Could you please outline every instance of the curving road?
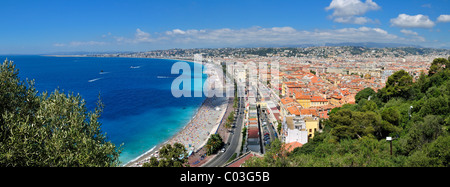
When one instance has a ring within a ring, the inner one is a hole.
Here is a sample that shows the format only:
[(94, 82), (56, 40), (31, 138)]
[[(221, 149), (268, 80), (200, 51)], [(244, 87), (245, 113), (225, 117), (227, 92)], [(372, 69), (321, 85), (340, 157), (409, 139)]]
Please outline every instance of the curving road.
[(224, 146), (226, 148), (225, 152), (220, 152), (211, 160), (200, 167), (218, 167), (222, 166), (231, 158), (234, 153), (239, 153), (240, 149), (239, 145), (241, 144), (241, 134), (244, 117), (245, 104), (243, 98), (239, 98), (238, 113), (235, 127), (231, 129), (232, 133), (229, 137), (228, 139), (229, 145)]

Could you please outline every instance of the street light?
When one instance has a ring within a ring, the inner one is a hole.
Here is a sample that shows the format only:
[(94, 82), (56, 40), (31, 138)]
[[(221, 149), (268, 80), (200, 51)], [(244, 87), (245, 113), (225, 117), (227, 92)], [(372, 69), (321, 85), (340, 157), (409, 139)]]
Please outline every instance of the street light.
[(386, 137), (386, 141), (389, 141), (390, 143), (390, 153), (392, 157), (392, 139), (393, 141), (392, 137)]
[(410, 120), (412, 116), (411, 115), (411, 111), (413, 108), (413, 106), (410, 106), (408, 113), (409, 115)]

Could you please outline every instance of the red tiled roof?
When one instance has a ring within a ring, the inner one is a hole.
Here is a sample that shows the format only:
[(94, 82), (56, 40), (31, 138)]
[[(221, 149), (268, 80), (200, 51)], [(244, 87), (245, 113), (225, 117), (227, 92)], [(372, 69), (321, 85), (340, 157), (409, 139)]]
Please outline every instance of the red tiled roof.
[(249, 160), (251, 158), (256, 156), (257, 157), (261, 157), (253, 153), (249, 153), (249, 154), (244, 156), (241, 158), (237, 160), (231, 164), (225, 167), (241, 167), (241, 165), (245, 163), (245, 161)]
[(289, 97), (288, 97), (281, 99), (281, 102), (285, 105), (292, 102), (295, 102), (295, 100)]
[(296, 94), (296, 99), (301, 100), (310, 100), (311, 98), (311, 96), (309, 95), (301, 95), (297, 96)]
[(285, 150), (289, 151), (287, 152), (292, 152), (295, 148), (300, 147), (301, 147), (304, 145), (298, 142), (292, 142), (288, 144), (285, 144), (284, 146)]
[(301, 109), (300, 111), (301, 115), (307, 115), (318, 116), (317, 111), (317, 109)]
[(296, 106), (293, 106), (286, 109), (290, 112), (288, 113), (290, 113), (294, 115), (300, 116), (298, 115), (300, 115), (300, 111), (299, 110)]
[(328, 100), (323, 98), (319, 96), (314, 96), (311, 98), (311, 102), (328, 102)]

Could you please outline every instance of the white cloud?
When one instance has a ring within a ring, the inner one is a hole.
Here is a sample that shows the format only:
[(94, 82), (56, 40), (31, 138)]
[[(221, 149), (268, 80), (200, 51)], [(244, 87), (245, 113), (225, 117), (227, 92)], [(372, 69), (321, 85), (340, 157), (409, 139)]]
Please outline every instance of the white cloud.
[(336, 17), (334, 20), (334, 22), (342, 23), (357, 24), (362, 25), (368, 23), (376, 23), (376, 21), (370, 20), (372, 19), (365, 17), (361, 17), (352, 16), (348, 17)]
[(430, 17), (420, 14), (414, 16), (405, 14), (401, 14), (396, 18), (394, 18), (390, 20), (391, 24), (391, 26), (394, 26), (404, 28), (431, 28), (435, 26), (435, 23), (428, 18)]
[(150, 38), (150, 34), (143, 31), (138, 28), (139, 29), (136, 29), (135, 37), (134, 42), (151, 42), (152, 40)]
[[(311, 31), (301, 30), (297, 30), (291, 27), (274, 27), (270, 28), (254, 27), (239, 29), (231, 29), (227, 28), (208, 30), (183, 30), (177, 29), (160, 33), (152, 34), (153, 38), (149, 34), (144, 37), (140, 37), (140, 34), (136, 34), (134, 38), (115, 37), (119, 42), (140, 43), (147, 43), (151, 40), (153, 44), (165, 44), (175, 46), (186, 45), (191, 47), (194, 46), (243, 46), (250, 45), (254, 46), (271, 45), (287, 45), (310, 44), (338, 43), (343, 42), (391, 42), (401, 39), (395, 35), (391, 34), (384, 30), (379, 28), (362, 27), (358, 28), (349, 28), (330, 30), (317, 30)], [(143, 32), (139, 29), (138, 33)]]
[(67, 44), (60, 43), (57, 43), (53, 44), (53, 46), (58, 47), (65, 47), (66, 45)]
[[(406, 35), (404, 37), (400, 37), (383, 29), (375, 27), (369, 27), (330, 29), (300, 30), (290, 27), (276, 27), (266, 28), (255, 26), (255, 27), (236, 29), (225, 28), (215, 29), (194, 29), (186, 30), (176, 29), (162, 32), (148, 33), (138, 28), (132, 37), (116, 36), (111, 36), (112, 40), (107, 42), (97, 41), (61, 43), (54, 43), (55, 47), (99, 46), (102, 45), (106, 46), (121, 45), (156, 47), (161, 48), (162, 45), (167, 48), (176, 47), (185, 47), (189, 48), (202, 47), (231, 47), (254, 46), (273, 46), (311, 44), (322, 45), (326, 43), (361, 42), (396, 43), (414, 43), (426, 41), (414, 31), (404, 29), (400, 32)], [(106, 40), (109, 38), (102, 38)]]
[(74, 42), (70, 42), (69, 45), (70, 46), (75, 46), (73, 47), (82, 46), (90, 46), (105, 45), (106, 43), (106, 42), (90, 41), (86, 42), (72, 41)]
[(403, 29), (399, 32), (401, 32), (406, 35), (411, 35), (418, 36), (418, 33), (410, 30)]
[(324, 9), (328, 10), (326, 11), (334, 9), (333, 16), (341, 17), (358, 16), (359, 16), (364, 14), (369, 11), (373, 10), (377, 10), (381, 8), (381, 7), (371, 0), (367, 0), (363, 3), (362, 1), (358, 0), (332, 0), (332, 1), (329, 6)]
[(437, 22), (450, 22), (450, 15), (441, 15), (437, 18)]
[(409, 40), (411, 42), (424, 42), (427, 40), (423, 37), (421, 35), (420, 37), (418, 33), (411, 30), (404, 29), (403, 28), (400, 32), (404, 34), (409, 38), (405, 40)]
[(328, 11), (333, 9), (334, 11), (330, 18), (334, 18), (334, 22), (342, 23), (355, 24), (359, 24), (361, 25), (369, 23), (376, 23), (378, 22), (366, 17), (361, 16), (368, 12), (368, 11), (377, 10), (381, 8), (380, 6), (371, 0), (367, 0), (363, 3), (362, 1), (358, 0), (332, 0), (329, 6), (324, 9)]

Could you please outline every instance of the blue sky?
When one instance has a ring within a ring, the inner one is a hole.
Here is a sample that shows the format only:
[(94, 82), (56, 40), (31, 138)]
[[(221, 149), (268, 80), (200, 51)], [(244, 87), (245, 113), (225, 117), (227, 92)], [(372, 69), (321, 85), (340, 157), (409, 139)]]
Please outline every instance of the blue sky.
[(106, 52), (111, 51), (143, 51), (159, 49), (211, 47), (276, 46), (306, 44), (318, 44), (348, 42), (371, 42), (412, 44), (438, 48), (450, 48), (450, 0), (444, 0), (244, 0), (147, 0), (143, 1), (131, 0), (122, 1), (90, 0), (58, 0), (52, 1), (38, 0), (1, 0), (0, 5), (2, 9), (0, 36), (0, 54), (35, 54), (59, 52), (84, 51)]

